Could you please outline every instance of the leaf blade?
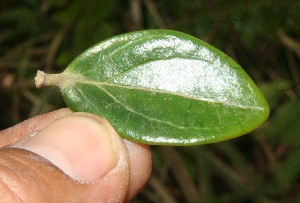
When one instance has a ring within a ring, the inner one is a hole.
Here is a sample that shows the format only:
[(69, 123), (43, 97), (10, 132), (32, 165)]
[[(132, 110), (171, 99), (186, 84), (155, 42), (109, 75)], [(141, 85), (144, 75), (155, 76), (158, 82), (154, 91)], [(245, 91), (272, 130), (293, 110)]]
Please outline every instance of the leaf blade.
[(250, 132), (264, 121), (267, 117), (269, 112), (268, 105), (263, 96), (252, 80), (239, 65), (226, 55), (208, 44), (188, 35), (174, 31), (158, 30), (147, 30), (121, 35), (105, 41), (91, 48), (74, 60), (63, 73), (71, 78), (77, 78), (73, 82), (63, 83), (60, 86), (67, 105), (76, 111), (83, 111), (93, 113), (105, 117), (114, 127), (120, 135), (128, 139), (150, 144), (190, 145), (216, 142), (232, 138)]

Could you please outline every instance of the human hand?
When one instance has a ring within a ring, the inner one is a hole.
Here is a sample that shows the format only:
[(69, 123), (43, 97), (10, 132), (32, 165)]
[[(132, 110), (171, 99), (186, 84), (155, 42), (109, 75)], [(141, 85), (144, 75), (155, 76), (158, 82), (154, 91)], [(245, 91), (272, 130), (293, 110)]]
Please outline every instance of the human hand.
[(15, 202), (19, 201), (28, 202), (123, 202), (132, 198), (144, 185), (150, 176), (151, 168), (151, 157), (150, 150), (148, 146), (131, 142), (120, 138), (108, 122), (100, 117), (85, 113), (74, 113), (67, 109), (63, 109), (32, 118), (6, 130), (0, 131), (0, 198), (1, 202)]

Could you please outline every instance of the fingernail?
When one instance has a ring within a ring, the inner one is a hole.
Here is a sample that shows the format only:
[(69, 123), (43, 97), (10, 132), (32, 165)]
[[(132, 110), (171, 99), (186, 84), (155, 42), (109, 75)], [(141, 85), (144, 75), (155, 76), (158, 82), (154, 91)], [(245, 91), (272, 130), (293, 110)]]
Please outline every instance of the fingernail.
[(104, 119), (85, 113), (75, 113), (61, 118), (55, 121), (43, 130), (28, 138), (28, 137), (14, 145), (14, 147), (22, 148), (33, 152), (43, 157), (56, 166), (73, 179), (83, 182), (92, 182), (104, 176), (112, 169), (116, 166), (119, 158), (120, 141), (117, 135), (111, 126)]

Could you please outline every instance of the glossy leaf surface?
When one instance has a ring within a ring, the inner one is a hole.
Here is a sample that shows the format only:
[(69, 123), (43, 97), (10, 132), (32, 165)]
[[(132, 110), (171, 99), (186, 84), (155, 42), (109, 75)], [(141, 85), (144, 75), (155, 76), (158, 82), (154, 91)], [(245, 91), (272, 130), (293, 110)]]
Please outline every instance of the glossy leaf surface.
[(117, 36), (100, 43), (86, 51), (74, 60), (60, 76), (59, 84), (65, 101), (69, 107), (76, 111), (90, 112), (106, 118), (113, 126), (119, 134), (125, 138), (139, 142), (151, 144), (180, 145), (190, 145), (216, 142), (236, 137), (249, 132), (256, 128), (268, 117), (269, 111), (268, 105), (260, 91), (251, 79), (240, 66), (225, 54), (197, 38), (176, 31), (160, 30), (147, 30)]

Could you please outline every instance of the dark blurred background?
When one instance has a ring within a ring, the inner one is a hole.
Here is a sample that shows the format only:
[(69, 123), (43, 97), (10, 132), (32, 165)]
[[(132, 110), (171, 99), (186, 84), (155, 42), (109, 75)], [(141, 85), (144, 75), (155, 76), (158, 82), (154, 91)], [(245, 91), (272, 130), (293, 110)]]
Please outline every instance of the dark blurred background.
[(264, 202), (300, 202), (300, 101), (299, 97), (300, 79), (300, 0), (230, 0), (224, 1), (214, 0), (83, 0), (2, 0), (0, 7), (0, 129), (4, 129), (30, 117), (66, 106), (57, 88), (35, 89), (33, 79), (38, 69), (55, 73), (61, 72), (79, 54), (92, 45), (115, 35), (131, 31), (151, 28), (172, 29), (184, 32), (206, 41), (229, 55), (240, 64), (259, 86), (270, 104), (271, 112), (269, 120), (252, 133), (233, 140), (208, 145), (189, 147), (152, 147), (153, 155), (153, 173), (148, 185), (132, 202)]

